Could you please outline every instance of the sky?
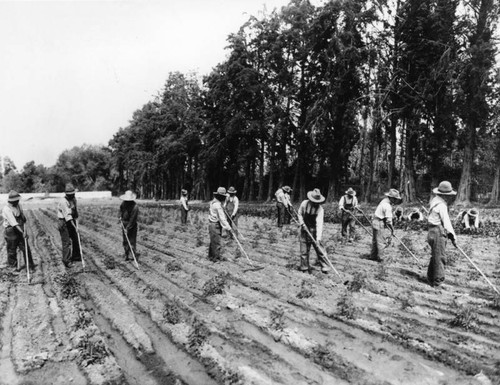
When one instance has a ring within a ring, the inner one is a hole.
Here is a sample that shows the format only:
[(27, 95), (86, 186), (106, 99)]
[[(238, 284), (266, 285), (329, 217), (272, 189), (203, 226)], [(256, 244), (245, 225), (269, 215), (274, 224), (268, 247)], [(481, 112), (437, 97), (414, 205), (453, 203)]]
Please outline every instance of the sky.
[(252, 15), (256, 16), (266, 8), (268, 12), (288, 4), (289, 0), (175, 0), (151, 1), (147, 0), (55, 1), (0, 1), (0, 157), (9, 156), (19, 170), (29, 161), (51, 167), (64, 150), (85, 144), (106, 145), (118, 129), (128, 125), (133, 113), (160, 92), (170, 72), (178, 71), (185, 73), (195, 71), (201, 76), (210, 73), (211, 69), (226, 59), (227, 36), (235, 32)]

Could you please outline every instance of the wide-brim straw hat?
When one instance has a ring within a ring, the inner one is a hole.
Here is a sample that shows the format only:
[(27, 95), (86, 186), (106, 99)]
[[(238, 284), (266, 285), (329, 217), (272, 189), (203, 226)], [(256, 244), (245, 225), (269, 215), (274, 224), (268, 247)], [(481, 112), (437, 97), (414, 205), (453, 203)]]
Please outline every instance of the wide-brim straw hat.
[(237, 190), (233, 187), (231, 186), (227, 192), (230, 194), (236, 194), (237, 192)]
[(347, 188), (349, 189), (346, 191), (345, 190), (345, 194), (353, 196), (356, 196), (356, 192), (351, 188)]
[(224, 187), (220, 187), (212, 194), (220, 196), (224, 196), (227, 197), (228, 195), (226, 189)]
[(451, 183), (448, 181), (443, 181), (441, 182), (440, 182), (439, 186), (433, 189), (433, 193), (435, 194), (442, 195), (455, 195), (458, 193), (457, 192), (453, 190)]
[(134, 201), (136, 198), (136, 194), (131, 191), (132, 190), (127, 190), (124, 194), (120, 196), (120, 199), (124, 201)]
[(390, 189), (388, 192), (384, 193), (384, 195), (390, 198), (397, 199), (395, 200), (402, 201), (402, 197), (400, 195), (399, 191), (395, 189)]
[(467, 214), (472, 217), (477, 217), (478, 215), (478, 210), (475, 208), (471, 208), (473, 209), (468, 210)]
[(326, 198), (321, 194), (319, 189), (315, 189), (307, 193), (307, 197), (311, 202), (316, 203), (321, 203), (325, 202)]
[(75, 194), (76, 191), (74, 187), (71, 183), (67, 183), (69, 184), (66, 184), (65, 189), (65, 193), (68, 194)]
[(11, 190), (9, 193), (8, 198), (8, 202), (15, 202), (20, 200), (21, 198), (20, 194), (16, 191), (15, 190)]
[(187, 195), (188, 193), (189, 192), (185, 189), (182, 189), (181, 192), (182, 195)]
[(291, 187), (287, 186), (283, 186), (282, 189), (284, 192), (289, 193), (292, 191)]

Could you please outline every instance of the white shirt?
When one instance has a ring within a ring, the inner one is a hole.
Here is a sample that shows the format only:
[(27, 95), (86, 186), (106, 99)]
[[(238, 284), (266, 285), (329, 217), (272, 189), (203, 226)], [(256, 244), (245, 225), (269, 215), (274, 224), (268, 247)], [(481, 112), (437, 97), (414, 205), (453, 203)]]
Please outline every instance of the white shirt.
[(70, 203), (65, 197), (58, 202), (57, 211), (57, 215), (59, 219), (64, 219), (66, 222), (73, 219), (72, 214), (72, 203)]
[(378, 205), (374, 214), (375, 217), (381, 220), (386, 219), (386, 223), (392, 223), (393, 214), (392, 213), (392, 205), (391, 205), (389, 197), (385, 197)]
[(224, 208), (226, 208), (228, 204), (228, 203), (232, 203), (234, 206), (233, 211), (231, 214), (232, 216), (236, 215), (237, 212), (239, 207), (239, 201), (238, 197), (234, 196), (228, 196), (224, 203)]
[(339, 202), (339, 209), (340, 209), (344, 208), (345, 204), (349, 204), (352, 203), (353, 207), (354, 208), (358, 207), (358, 201), (356, 197), (357, 196), (352, 196), (350, 200), (346, 199), (346, 195), (342, 196)]
[(298, 210), (298, 214), (299, 224), (304, 224), (303, 216), (306, 214), (316, 214), (316, 238), (318, 241), (321, 240), (322, 236), (324, 221), (324, 209), (320, 204), (316, 211), (313, 206), (309, 200), (304, 200), (301, 204)]
[(188, 210), (187, 203), (187, 197), (183, 195), (182, 195), (180, 199), (180, 202), (182, 206), (186, 211)]
[(225, 229), (228, 230), (232, 229), (227, 221), (226, 216), (223, 210), (222, 205), (220, 201), (214, 198), (210, 203), (209, 210), (209, 221), (213, 223), (220, 222), (221, 226)]
[[(462, 217), (461, 222), (463, 224), (464, 224), (466, 229), (469, 229), (470, 227), (470, 221), (472, 217), (471, 217), (466, 211), (464, 215), (463, 212), (462, 212), (459, 214), (459, 218)], [(479, 215), (477, 215), (474, 219), (474, 225), (476, 228), (476, 230), (479, 226)], [(462, 215), (462, 213), (463, 214), (463, 218)]]
[(3, 227), (6, 228), (10, 226), (14, 227), (19, 225), (15, 217), (20, 215), (21, 211), (20, 206), (15, 207), (8, 203), (7, 205), (3, 207), (2, 211), (2, 215), (4, 219), (3, 223)]
[(449, 217), (448, 208), (446, 201), (438, 195), (431, 200), (430, 205), (430, 210), (428, 218), (428, 223), (432, 225), (442, 225), (447, 232), (453, 234), (455, 237), (455, 233), (451, 222)]

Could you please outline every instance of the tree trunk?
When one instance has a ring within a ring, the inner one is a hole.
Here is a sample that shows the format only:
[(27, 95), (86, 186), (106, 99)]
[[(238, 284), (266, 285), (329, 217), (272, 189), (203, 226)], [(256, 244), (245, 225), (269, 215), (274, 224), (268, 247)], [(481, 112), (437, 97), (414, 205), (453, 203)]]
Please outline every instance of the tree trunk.
[(472, 171), (474, 152), (471, 143), (468, 142), (464, 148), (463, 161), (462, 171), (459, 186), (457, 190), (456, 202), (457, 204), (470, 205), (471, 192), (472, 178)]
[(488, 205), (496, 205), (499, 203), (500, 197), (500, 164), (497, 164), (497, 168), (496, 168), (494, 180), (490, 199), (488, 203)]
[(257, 198), (260, 202), (264, 200), (264, 173), (265, 151), (265, 143), (262, 139), (260, 152), (259, 171), (259, 185), (258, 196)]

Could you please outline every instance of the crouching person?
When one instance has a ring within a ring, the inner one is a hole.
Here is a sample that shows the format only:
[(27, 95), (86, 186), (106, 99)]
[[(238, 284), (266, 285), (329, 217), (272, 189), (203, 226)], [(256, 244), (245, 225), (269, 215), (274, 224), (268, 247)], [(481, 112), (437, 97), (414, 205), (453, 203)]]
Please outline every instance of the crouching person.
[[(328, 273), (329, 269), (325, 256), (325, 252), (320, 244), (322, 238), (324, 219), (324, 210), (321, 204), (325, 202), (325, 197), (322, 196), (319, 189), (315, 189), (307, 193), (307, 199), (302, 202), (299, 208), (298, 213), (299, 224), (301, 225), (300, 240), (300, 245), (301, 261), (299, 271), (311, 271), (311, 266), (309, 256), (311, 245), (313, 246), (317, 255), (316, 265), (320, 265), (322, 273)], [(314, 239), (307, 233), (309, 232)]]
[(214, 262), (222, 260), (222, 247), (221, 242), (222, 234), (222, 230), (231, 231), (231, 227), (228, 222), (222, 206), (228, 195), (225, 188), (219, 187), (215, 193), (214, 191), (214, 199), (210, 202), (209, 211), (209, 233), (210, 241), (208, 259)]
[(461, 228), (468, 232), (477, 232), (480, 226), (479, 213), (476, 208), (473, 208), (469, 210), (464, 210), (460, 212), (457, 219), (460, 224)]
[(132, 260), (130, 256), (131, 250), (136, 258), (137, 260), (138, 256), (136, 250), (136, 246), (137, 232), (138, 228), (137, 223), (139, 212), (139, 208), (135, 201), (136, 195), (130, 190), (128, 190), (119, 198), (123, 201), (120, 206), (120, 221), (122, 225), (122, 242), (123, 242), (125, 261)]

